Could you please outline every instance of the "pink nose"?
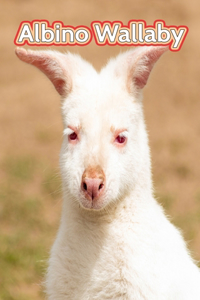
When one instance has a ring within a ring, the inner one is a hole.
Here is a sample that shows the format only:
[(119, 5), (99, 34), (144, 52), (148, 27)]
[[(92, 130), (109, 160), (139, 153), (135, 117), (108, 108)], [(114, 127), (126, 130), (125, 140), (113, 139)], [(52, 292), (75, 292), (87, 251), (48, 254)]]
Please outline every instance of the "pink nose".
[(101, 179), (89, 178), (85, 178), (85, 179), (82, 184), (82, 189), (86, 197), (90, 199), (88, 200), (91, 200), (99, 198), (104, 188), (104, 185), (102, 180)]
[(96, 168), (87, 168), (83, 174), (82, 179), (81, 188), (86, 198), (91, 201), (96, 200), (101, 196), (105, 188), (105, 179), (104, 174), (101, 168), (100, 167), (96, 167)]

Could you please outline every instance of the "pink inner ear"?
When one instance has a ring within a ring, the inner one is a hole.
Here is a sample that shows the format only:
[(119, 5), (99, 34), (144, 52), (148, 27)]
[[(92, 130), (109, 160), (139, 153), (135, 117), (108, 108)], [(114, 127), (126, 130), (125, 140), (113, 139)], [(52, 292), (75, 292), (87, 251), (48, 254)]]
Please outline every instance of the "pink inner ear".
[(135, 86), (136, 86), (140, 89), (144, 88), (144, 87), (146, 84), (152, 68), (150, 69), (141, 71), (143, 72), (141, 73), (140, 73), (133, 79), (134, 81)]
[(141, 52), (138, 57), (137, 57), (131, 70), (131, 77), (135, 86), (139, 89), (143, 89), (147, 82), (152, 69), (154, 65), (158, 59), (164, 52), (168, 50), (168, 47), (164, 47), (162, 46), (160, 47), (156, 46), (154, 47), (148, 47), (144, 50), (146, 51), (141, 51)]
[(61, 79), (56, 79), (58, 80), (54, 80), (54, 83), (52, 79), (52, 81), (57, 91), (61, 96), (65, 96), (66, 92), (66, 88), (64, 87), (66, 87), (66, 83), (65, 81)]
[(50, 53), (43, 51), (44, 52), (40, 51), (37, 52), (29, 50), (27, 52), (25, 49), (21, 48), (17, 48), (15, 52), (16, 52), (16, 54), (21, 60), (25, 62), (33, 65), (42, 71), (51, 81), (58, 92), (61, 96), (65, 96), (70, 90), (69, 89), (69, 82), (67, 82), (67, 78), (65, 70), (62, 68), (61, 64), (56, 57), (57, 56), (54, 56)]

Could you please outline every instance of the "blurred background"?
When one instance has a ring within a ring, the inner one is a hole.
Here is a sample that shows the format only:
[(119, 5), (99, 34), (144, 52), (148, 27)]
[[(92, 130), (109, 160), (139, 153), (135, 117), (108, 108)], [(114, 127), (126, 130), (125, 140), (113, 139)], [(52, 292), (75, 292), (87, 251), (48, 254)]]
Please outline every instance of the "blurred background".
[[(144, 111), (148, 129), (152, 156), (152, 166), (156, 198), (164, 207), (172, 222), (180, 228), (195, 259), (200, 259), (200, 113), (199, 85), (200, 73), (200, 6), (198, 0), (184, 1), (171, 0), (165, 1), (156, 0), (146, 1), (117, 0), (113, 1), (75, 0), (56, 1), (0, 0), (0, 6), (0, 197), (0, 299), (9, 300), (32, 300), (45, 298), (42, 290), (47, 258), (58, 227), (62, 200), (59, 170), (59, 151), (62, 140), (62, 128), (59, 97), (50, 81), (36, 69), (18, 60), (14, 53), (15, 46), (13, 41), (21, 21), (37, 19), (46, 19), (51, 23), (56, 20), (62, 21), (66, 25), (78, 26), (83, 25), (90, 27), (90, 23), (95, 20), (103, 21), (107, 20), (112, 21), (120, 20), (126, 25), (130, 19), (143, 19), (151, 26), (156, 19), (164, 19), (167, 25), (185, 25), (189, 27), (189, 33), (180, 52), (168, 52), (160, 59), (152, 73), (147, 86), (144, 91)], [(100, 47), (93, 42), (85, 47), (52, 47), (57, 50), (77, 52), (99, 69), (111, 57), (127, 49), (119, 46), (112, 47), (106, 46)]]

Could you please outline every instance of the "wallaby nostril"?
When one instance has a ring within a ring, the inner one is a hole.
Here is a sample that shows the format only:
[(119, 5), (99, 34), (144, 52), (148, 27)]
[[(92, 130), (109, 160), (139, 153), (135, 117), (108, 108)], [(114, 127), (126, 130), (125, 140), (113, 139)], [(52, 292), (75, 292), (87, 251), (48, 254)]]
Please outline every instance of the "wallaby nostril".
[(87, 190), (87, 186), (85, 182), (84, 181), (83, 186), (84, 190), (88, 191)]
[(103, 188), (103, 187), (104, 186), (102, 182), (99, 186), (98, 190), (99, 188), (99, 190)]

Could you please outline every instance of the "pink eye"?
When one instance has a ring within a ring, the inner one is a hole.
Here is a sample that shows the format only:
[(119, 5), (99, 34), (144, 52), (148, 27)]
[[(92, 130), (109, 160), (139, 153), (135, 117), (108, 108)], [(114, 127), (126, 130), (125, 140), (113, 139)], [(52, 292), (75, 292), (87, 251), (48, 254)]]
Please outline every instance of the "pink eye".
[(117, 143), (121, 144), (125, 143), (126, 139), (126, 137), (118, 135), (115, 140)]
[(76, 140), (77, 138), (77, 134), (74, 132), (70, 134), (69, 137), (70, 140)]

